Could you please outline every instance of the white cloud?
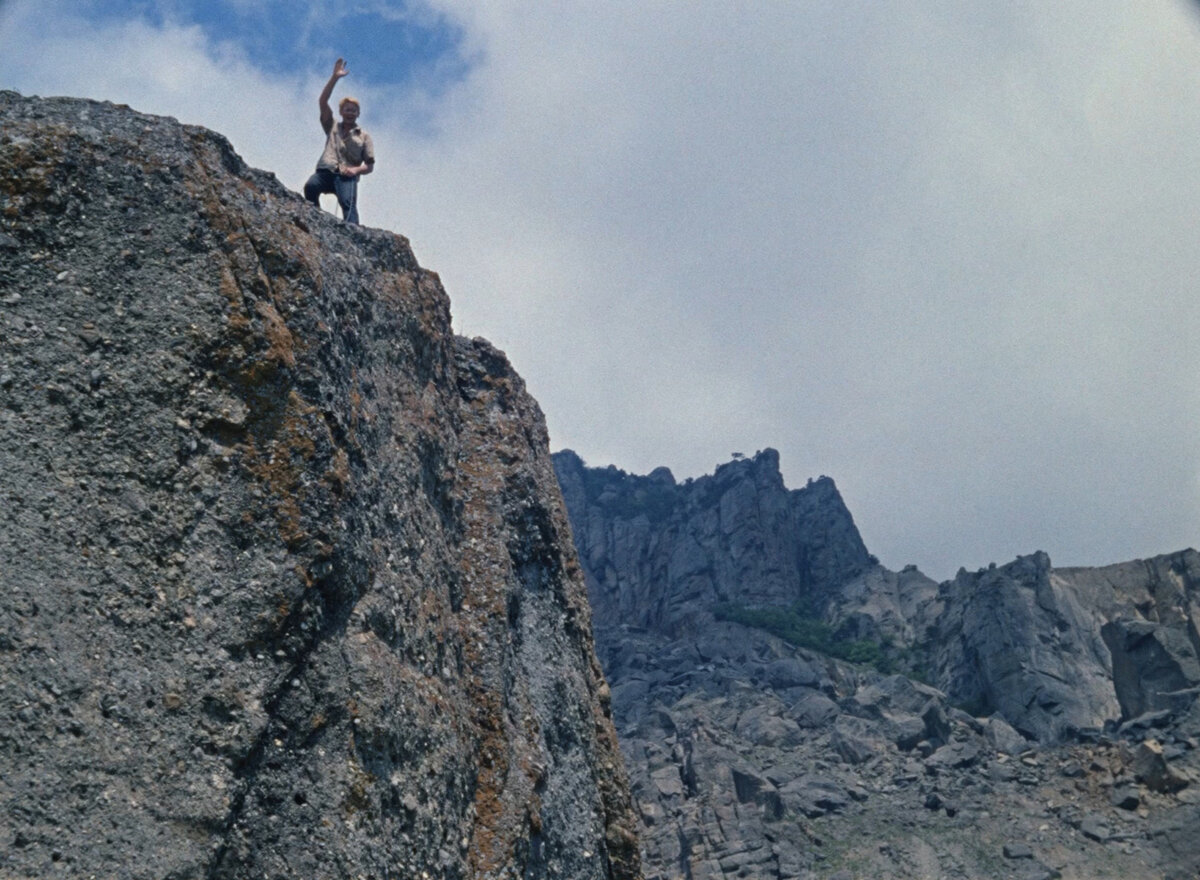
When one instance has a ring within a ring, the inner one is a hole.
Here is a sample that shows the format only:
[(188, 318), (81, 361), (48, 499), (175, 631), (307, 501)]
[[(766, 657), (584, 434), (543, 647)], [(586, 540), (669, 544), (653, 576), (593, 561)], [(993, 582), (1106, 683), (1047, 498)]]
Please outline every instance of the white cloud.
[[(894, 567), (913, 560), (939, 576), (1042, 548), (1060, 564), (1094, 564), (1195, 545), (1200, 528), (1200, 393), (1188, 331), (1200, 318), (1194, 224), (1200, 189), (1194, 158), (1200, 143), (1200, 39), (1190, 8), (1167, 0), (996, 4), (854, 3), (530, 4), (449, 0), (432, 5), (463, 23), (472, 76), (438, 99), (353, 85), (380, 151), (379, 170), (362, 185), (363, 219), (409, 235), (421, 261), (443, 275), (460, 332), (487, 336), (507, 351), (546, 411), (556, 445), (573, 445), (588, 461), (643, 471), (665, 463), (680, 476), (704, 473), (733, 453), (778, 446), (790, 485), (822, 472), (837, 479), (872, 549)], [(23, 90), (105, 97), (221, 130), (249, 160), (298, 188), (320, 151), (313, 101), (322, 81), (265, 76), (229, 47), (210, 45), (198, 31), (126, 25), (95, 35), (38, 26), (42, 7), (19, 1), (3, 8), (0, 42), (24, 48), (0, 58), (0, 82)], [(403, 129), (415, 109), (436, 113), (432, 136)]]

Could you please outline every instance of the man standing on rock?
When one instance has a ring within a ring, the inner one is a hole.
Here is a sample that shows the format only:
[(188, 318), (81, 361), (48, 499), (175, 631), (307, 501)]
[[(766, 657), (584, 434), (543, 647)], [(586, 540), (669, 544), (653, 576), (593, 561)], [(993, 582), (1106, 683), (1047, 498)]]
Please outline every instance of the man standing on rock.
[(319, 196), (324, 193), (334, 193), (342, 210), (343, 217), (347, 223), (357, 224), (359, 219), (356, 205), (358, 179), (373, 170), (375, 159), (371, 136), (356, 124), (361, 109), (356, 99), (348, 96), (342, 98), (339, 104), (340, 122), (335, 124), (329, 101), (337, 81), (349, 73), (343, 59), (338, 57), (330, 78), (319, 96), (320, 120), (327, 137), (325, 146), (315, 172), (304, 185), (304, 197), (319, 207)]

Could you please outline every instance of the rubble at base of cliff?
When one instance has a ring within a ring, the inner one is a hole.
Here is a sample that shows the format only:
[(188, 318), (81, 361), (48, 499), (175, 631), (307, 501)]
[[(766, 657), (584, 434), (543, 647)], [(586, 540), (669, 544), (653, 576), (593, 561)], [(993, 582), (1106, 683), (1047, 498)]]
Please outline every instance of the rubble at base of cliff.
[(899, 676), (882, 676), (792, 647), (768, 635), (729, 625), (724, 637), (668, 642), (644, 632), (597, 632), (643, 829), (644, 860), (648, 878), (677, 878), (684, 863), (693, 877), (829, 878), (925, 877), (1120, 878), (1127, 880), (1192, 876), (1180, 867), (1196, 863), (1190, 829), (1200, 826), (1200, 708), (1178, 716), (1161, 713), (1045, 746), (1024, 738), (999, 717), (977, 718), (953, 707), (942, 693)]

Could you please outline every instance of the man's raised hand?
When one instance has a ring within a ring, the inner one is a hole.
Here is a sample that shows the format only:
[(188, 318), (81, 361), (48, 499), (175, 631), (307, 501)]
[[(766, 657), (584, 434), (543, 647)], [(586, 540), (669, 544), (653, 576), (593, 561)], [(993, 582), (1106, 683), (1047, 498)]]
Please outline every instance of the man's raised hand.
[(333, 78), (338, 79), (347, 75), (348, 75), (348, 69), (343, 58), (338, 58), (334, 65), (333, 74)]

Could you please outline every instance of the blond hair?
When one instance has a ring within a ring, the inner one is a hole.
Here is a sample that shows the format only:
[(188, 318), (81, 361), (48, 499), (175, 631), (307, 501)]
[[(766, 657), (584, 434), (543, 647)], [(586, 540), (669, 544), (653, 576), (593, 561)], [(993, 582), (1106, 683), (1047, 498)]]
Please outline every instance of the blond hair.
[(352, 103), (361, 110), (361, 104), (356, 98), (349, 96), (345, 96), (338, 102), (339, 112), (343, 106), (348, 103)]

